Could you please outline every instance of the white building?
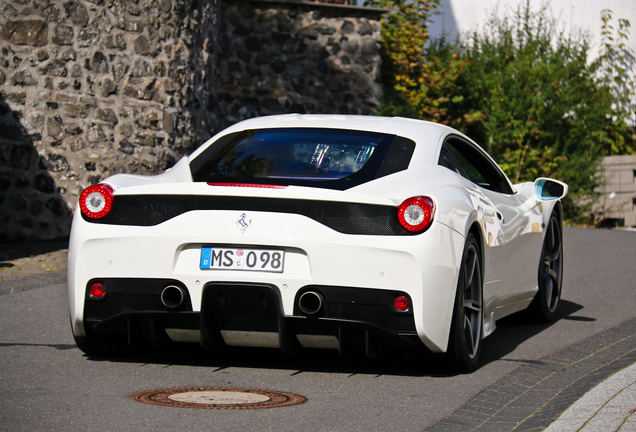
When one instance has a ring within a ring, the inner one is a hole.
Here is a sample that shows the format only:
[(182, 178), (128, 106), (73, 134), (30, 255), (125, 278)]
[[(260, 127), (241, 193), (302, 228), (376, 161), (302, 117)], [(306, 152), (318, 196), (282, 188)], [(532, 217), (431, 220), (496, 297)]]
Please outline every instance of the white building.
[[(601, 30), (602, 26), (601, 15), (602, 10), (607, 9), (613, 11), (614, 27), (618, 27), (618, 18), (630, 20), (632, 27), (632, 32), (628, 45), (632, 52), (636, 52), (636, 0), (549, 0), (530, 0), (531, 7), (537, 9), (546, 4), (553, 16), (561, 21), (567, 31), (573, 29), (582, 30), (588, 33), (592, 39), (592, 50), (596, 54), (601, 45)], [(452, 36), (481, 29), (494, 10), (501, 14), (506, 11), (514, 11), (520, 5), (524, 5), (526, 0), (441, 0), (440, 15), (434, 17), (430, 29), (432, 35), (438, 35), (444, 32), (449, 32)]]
[[(618, 28), (618, 19), (625, 19), (631, 22), (632, 30), (627, 47), (632, 53), (636, 53), (636, 0), (529, 0), (532, 8), (536, 10), (545, 5), (550, 11), (552, 16), (560, 20), (566, 31), (579, 30), (586, 32), (591, 38), (592, 48), (594, 57), (598, 52), (602, 44), (601, 31), (602, 27), (601, 12), (606, 9), (613, 11), (613, 26)], [(440, 0), (439, 14), (433, 15), (429, 29), (433, 38), (447, 32), (453, 41), (458, 34), (465, 34), (482, 28), (494, 11), (501, 15), (507, 11), (511, 12), (524, 5), (527, 0)], [(342, 0), (362, 7), (369, 0)], [(322, 0), (326, 2), (337, 2), (334, 0)]]

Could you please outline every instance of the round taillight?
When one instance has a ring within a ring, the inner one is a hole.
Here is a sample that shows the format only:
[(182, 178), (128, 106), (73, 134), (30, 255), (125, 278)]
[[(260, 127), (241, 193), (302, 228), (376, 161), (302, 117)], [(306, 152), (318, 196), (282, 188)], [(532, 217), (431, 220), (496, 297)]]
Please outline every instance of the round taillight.
[(85, 216), (91, 219), (101, 219), (108, 215), (112, 208), (113, 202), (113, 194), (112, 190), (109, 186), (102, 184), (97, 184), (87, 188), (81, 193), (79, 201), (80, 209)]
[(404, 201), (398, 208), (398, 219), (402, 227), (408, 231), (416, 233), (426, 230), (432, 223), (434, 211), (434, 204), (431, 198), (419, 196), (420, 197), (411, 197)]
[(409, 309), (410, 305), (409, 299), (405, 296), (399, 296), (395, 298), (394, 303), (394, 307), (397, 311), (402, 312), (406, 311)]
[(89, 296), (95, 299), (101, 299), (105, 297), (106, 295), (106, 291), (105, 287), (102, 283), (96, 282), (89, 287)]

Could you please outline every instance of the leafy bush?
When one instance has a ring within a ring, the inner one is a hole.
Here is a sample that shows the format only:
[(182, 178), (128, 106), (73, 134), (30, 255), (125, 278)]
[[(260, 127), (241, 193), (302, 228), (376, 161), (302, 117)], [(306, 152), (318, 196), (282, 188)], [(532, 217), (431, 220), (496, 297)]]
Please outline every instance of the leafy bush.
[(382, 5), (396, 11), (388, 14), (383, 32), (388, 91), (383, 108), (383, 114), (408, 115), (449, 124), (471, 136), (495, 158), (514, 182), (530, 180), (540, 176), (554, 177), (570, 184), (570, 194), (565, 203), (566, 216), (573, 221), (584, 217), (602, 180), (597, 171), (604, 155), (633, 152), (627, 121), (634, 113), (634, 84), (629, 55), (624, 44), (628, 34), (629, 22), (620, 19), (616, 37), (610, 11), (603, 13), (604, 50), (598, 58), (590, 61), (590, 43), (585, 34), (561, 31), (556, 19), (550, 17), (545, 7), (535, 12), (531, 10), (529, 1), (503, 16), (493, 13), (481, 31), (465, 35), (455, 43), (443, 38), (430, 42), (421, 20), (431, 17), (438, 2), (381, 0)]

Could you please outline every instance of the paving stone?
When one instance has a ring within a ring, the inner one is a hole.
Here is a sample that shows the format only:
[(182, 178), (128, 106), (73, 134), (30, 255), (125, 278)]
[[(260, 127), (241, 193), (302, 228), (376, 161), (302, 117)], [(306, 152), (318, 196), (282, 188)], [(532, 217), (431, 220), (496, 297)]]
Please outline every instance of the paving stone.
[[(483, 391), (452, 415), (440, 422), (439, 426), (460, 425), (468, 430), (481, 431), (542, 431), (550, 425), (550, 432), (572, 432), (585, 425), (583, 431), (597, 431), (633, 430), (636, 420), (631, 410), (636, 409), (636, 401), (628, 410), (624, 408), (625, 404), (636, 400), (636, 385), (631, 382), (614, 383), (607, 391), (617, 396), (608, 401), (608, 394), (598, 395), (602, 400), (595, 404), (590, 400), (576, 412), (570, 412), (562, 419), (558, 417), (573, 405), (599, 384), (628, 366), (636, 363), (636, 318), (620, 325), (549, 356), (542, 362), (530, 364), (513, 372)], [(604, 420), (595, 420), (586, 425), (592, 415), (600, 410)], [(484, 409), (486, 421), (471, 414), (478, 409)], [(436, 425), (426, 430), (443, 431)]]

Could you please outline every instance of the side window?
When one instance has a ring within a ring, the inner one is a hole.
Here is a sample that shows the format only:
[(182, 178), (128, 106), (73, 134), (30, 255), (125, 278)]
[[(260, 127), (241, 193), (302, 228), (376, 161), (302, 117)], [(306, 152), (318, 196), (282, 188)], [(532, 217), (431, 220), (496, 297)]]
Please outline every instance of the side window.
[(450, 150), (446, 146), (442, 146), (439, 163), (439, 165), (443, 166), (453, 171), (466, 178), (469, 178), (460, 164)]
[(504, 174), (483, 152), (473, 145), (459, 138), (451, 137), (444, 144), (441, 150), (439, 164), (455, 171), (479, 186), (489, 190), (507, 194), (512, 194), (513, 192)]

